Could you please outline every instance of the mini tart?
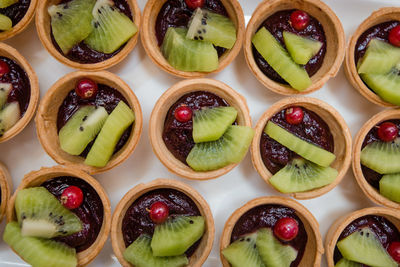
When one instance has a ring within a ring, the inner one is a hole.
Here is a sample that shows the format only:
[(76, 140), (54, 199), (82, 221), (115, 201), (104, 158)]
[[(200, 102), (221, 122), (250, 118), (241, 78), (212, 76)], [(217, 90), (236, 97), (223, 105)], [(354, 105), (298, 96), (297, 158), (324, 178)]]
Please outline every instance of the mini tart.
[(387, 198), (380, 194), (378, 190), (371, 186), (365, 178), (363, 172), (361, 168), (361, 164), (360, 160), (362, 147), (364, 140), (370, 130), (377, 125), (384, 121), (395, 119), (400, 119), (400, 109), (389, 109), (383, 111), (379, 113), (374, 116), (364, 124), (357, 134), (355, 138), (353, 149), (352, 166), (353, 172), (358, 184), (369, 199), (378, 204), (383, 205), (387, 207), (399, 209), (400, 207), (400, 203), (395, 202)]
[(355, 220), (361, 217), (371, 215), (375, 215), (384, 217), (390, 221), (400, 232), (400, 216), (399, 212), (393, 209), (386, 208), (382, 207), (372, 207), (370, 208), (366, 208), (361, 210), (355, 211), (340, 218), (335, 221), (330, 228), (326, 236), (325, 243), (325, 249), (327, 262), (329, 267), (334, 267), (334, 253), (336, 245), (341, 234), (345, 228)]
[(40, 95), (38, 78), (34, 70), (28, 62), (17, 50), (10, 46), (0, 42), (0, 56), (6, 57), (15, 61), (25, 72), (28, 77), (30, 83), (31, 89), (29, 105), (22, 118), (11, 128), (0, 138), (0, 143), (4, 142), (10, 139), (15, 136), (23, 130), (27, 125), (33, 117), (37, 107), (39, 100), (39, 93)]
[(291, 208), (296, 211), (296, 215), (300, 218), (304, 225), (308, 238), (304, 254), (298, 266), (301, 267), (311, 267), (309, 266), (319, 267), (321, 263), (321, 257), (324, 252), (321, 235), (319, 231), (319, 226), (317, 221), (311, 213), (302, 205), (296, 201), (288, 198), (271, 196), (269, 197), (262, 197), (251, 200), (232, 214), (225, 224), (220, 241), (220, 256), (223, 267), (227, 267), (231, 266), (222, 254), (222, 250), (228, 246), (229, 246), (233, 229), (240, 217), (253, 208), (262, 205), (268, 205), (273, 204), (285, 206)]
[(126, 248), (123, 238), (122, 230), (122, 222), (126, 212), (133, 202), (144, 194), (157, 189), (174, 189), (182, 192), (191, 198), (195, 203), (199, 209), (201, 214), (206, 220), (206, 230), (196, 251), (190, 258), (189, 264), (186, 266), (195, 267), (201, 267), (207, 258), (212, 248), (215, 231), (213, 217), (209, 205), (201, 195), (191, 187), (179, 181), (166, 179), (158, 179), (146, 184), (140, 184), (131, 189), (120, 201), (116, 207), (113, 215), (111, 229), (111, 239), (113, 250), (120, 264), (125, 267), (132, 267), (132, 265), (124, 259), (123, 254)]
[[(140, 138), (142, 127), (142, 111), (138, 99), (128, 85), (120, 78), (114, 74), (105, 71), (95, 72), (88, 72), (79, 71), (68, 74), (60, 79), (49, 89), (39, 105), (38, 112), (35, 121), (39, 140), (46, 152), (58, 163), (64, 165), (70, 165), (75, 168), (81, 169), (91, 174), (101, 173), (117, 166), (127, 159), (133, 152)], [(58, 112), (59, 108), (70, 91), (74, 89), (77, 81), (83, 78), (87, 78), (91, 79), (97, 83), (105, 84), (119, 91), (126, 99), (130, 107), (135, 112), (135, 121), (133, 125), (133, 129), (126, 144), (116, 153), (112, 157), (105, 167), (100, 168), (94, 167), (84, 164), (85, 158), (71, 155), (61, 149), (59, 142), (57, 127)]]
[(0, 223), (6, 213), (6, 208), (7, 210), (9, 200), (12, 192), (12, 180), (10, 174), (7, 169), (6, 166), (1, 163), (0, 164), (0, 187), (1, 193), (0, 214)]
[[(51, 36), (51, 18), (48, 13), (48, 7), (55, 4), (59, 4), (61, 0), (41, 0), (38, 5), (35, 23), (39, 37), (43, 45), (50, 54), (60, 62), (72, 68), (83, 70), (92, 71), (104, 70), (113, 66), (124, 60), (137, 44), (139, 34), (139, 30), (128, 42), (127, 41), (121, 51), (114, 56), (106, 60), (96, 63), (91, 63), (85, 64), (73, 61), (64, 56), (53, 44)], [(130, 7), (133, 19), (133, 21), (140, 30), (141, 24), (141, 12), (136, 0), (126, 0)]]
[(397, 20), (400, 21), (400, 7), (385, 7), (387, 8), (382, 8), (374, 12), (359, 26), (355, 32), (351, 37), (346, 51), (346, 57), (344, 63), (344, 68), (346, 76), (349, 81), (354, 88), (364, 97), (371, 102), (380, 106), (387, 107), (396, 107), (396, 105), (387, 102), (383, 100), (369, 88), (363, 81), (359, 75), (357, 69), (357, 65), (355, 61), (355, 51), (357, 42), (360, 36), (366, 31), (370, 28), (378, 24), (393, 20)]
[[(320, 89), (330, 78), (335, 77), (340, 67), (344, 57), (345, 43), (345, 34), (341, 22), (335, 14), (326, 4), (319, 0), (307, 0), (301, 1), (281, 0), (262, 1), (255, 10), (247, 26), (244, 42), (244, 52), (247, 64), (258, 80), (266, 87), (274, 92), (282, 95), (307, 94)], [(296, 9), (303, 10), (319, 21), (324, 28), (327, 48), (323, 63), (318, 71), (311, 77), (312, 85), (302, 92), (296, 90), (289, 86), (273, 81), (262, 72), (257, 65), (254, 58), (252, 48), (252, 38), (259, 28), (262, 23), (270, 16), (279, 11), (290, 9)]]
[(303, 97), (290, 97), (277, 102), (268, 109), (260, 118), (255, 128), (255, 134), (251, 146), (251, 153), (253, 165), (261, 177), (276, 190), (270, 183), (269, 180), (272, 176), (271, 172), (265, 166), (261, 156), (260, 147), (260, 140), (265, 127), (270, 118), (280, 111), (292, 106), (298, 106), (303, 107), (314, 112), (322, 118), (328, 125), (334, 139), (334, 153), (336, 157), (335, 161), (331, 164), (331, 167), (337, 169), (339, 173), (335, 181), (326, 186), (309, 191), (296, 193), (291, 193), (290, 195), (297, 199), (311, 199), (322, 195), (328, 192), (341, 182), (350, 165), (351, 157), (351, 150), (352, 138), (348, 126), (340, 114), (332, 107), (326, 103), (315, 98)]
[(166, 116), (171, 106), (181, 97), (187, 93), (198, 91), (205, 91), (213, 93), (219, 96), (227, 101), (229, 105), (234, 107), (238, 112), (237, 121), (239, 125), (251, 127), (251, 120), (248, 107), (245, 98), (239, 94), (227, 85), (219, 81), (215, 80), (202, 78), (182, 81), (174, 85), (163, 94), (156, 103), (151, 115), (149, 129), (150, 140), (154, 152), (159, 159), (169, 171), (185, 178), (196, 180), (204, 180), (216, 178), (225, 174), (234, 168), (238, 164), (231, 164), (217, 170), (202, 172), (197, 172), (177, 159), (167, 148), (162, 137)]
[(91, 262), (99, 254), (107, 239), (110, 231), (111, 221), (111, 211), (110, 202), (105, 191), (98, 181), (86, 173), (73, 167), (66, 168), (61, 166), (56, 166), (48, 168), (42, 168), (38, 171), (31, 172), (24, 176), (22, 181), (14, 193), (10, 200), (10, 203), (7, 208), (7, 222), (16, 221), (16, 216), (14, 207), (17, 194), (21, 190), (25, 188), (40, 186), (42, 184), (46, 181), (56, 177), (65, 176), (70, 176), (79, 178), (90, 184), (97, 193), (102, 201), (104, 212), (102, 226), (95, 242), (90, 247), (83, 251), (77, 253), (78, 266), (85, 266)]
[(155, 28), (157, 17), (162, 7), (167, 0), (148, 0), (143, 12), (143, 23), (141, 39), (147, 54), (156, 65), (163, 70), (178, 77), (187, 78), (199, 78), (211, 73), (218, 73), (230, 64), (238, 54), (240, 51), (242, 46), (245, 30), (245, 23), (243, 11), (238, 1), (236, 0), (221, 0), (230, 18), (235, 25), (237, 33), (237, 38), (234, 46), (222, 55), (219, 59), (219, 66), (217, 70), (210, 72), (193, 72), (181, 71), (176, 69), (170, 65), (163, 55), (158, 44), (156, 36)]

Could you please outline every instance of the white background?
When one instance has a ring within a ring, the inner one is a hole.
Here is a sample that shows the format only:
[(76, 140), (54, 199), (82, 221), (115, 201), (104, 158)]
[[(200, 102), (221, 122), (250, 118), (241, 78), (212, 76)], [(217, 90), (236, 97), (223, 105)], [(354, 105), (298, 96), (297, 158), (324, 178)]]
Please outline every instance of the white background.
[[(148, 136), (148, 121), (155, 102), (165, 90), (180, 80), (162, 71), (149, 60), (140, 42), (133, 51), (122, 63), (110, 69), (129, 84), (138, 98), (142, 107), (144, 123), (141, 139), (134, 153), (120, 166), (106, 173), (95, 176), (104, 187), (109, 196), (113, 209), (125, 193), (137, 184), (150, 181), (156, 178), (171, 178), (186, 182), (192, 186), (203, 195), (211, 207), (214, 216), (216, 229), (214, 247), (204, 266), (208, 267), (221, 266), (219, 258), (219, 239), (225, 222), (232, 212), (253, 198), (270, 195), (278, 195), (261, 178), (252, 166), (249, 153), (240, 165), (229, 173), (217, 179), (209, 181), (188, 181), (169, 173), (152, 152)], [(328, 193), (318, 198), (300, 202), (312, 212), (319, 222), (323, 238), (335, 219), (352, 211), (374, 205), (364, 195), (357, 184), (350, 169), (340, 185)], [(11, 173), (15, 187), (19, 184), (24, 175), (43, 166), (52, 166), (56, 164), (43, 150), (37, 138), (33, 119), (25, 130), (8, 142), (0, 144), (0, 161), (7, 165)], [(382, 109), (366, 100), (353, 89), (346, 79), (342, 67), (336, 78), (331, 79), (322, 89), (309, 95), (324, 100), (336, 108), (346, 120), (353, 136), (368, 119)], [(264, 111), (275, 102), (283, 98), (262, 86), (255, 78), (246, 65), (242, 51), (231, 65), (220, 73), (208, 77), (223, 81), (246, 97), (254, 126)], [(23, 33), (5, 42), (16, 48), (31, 64), (39, 77), (41, 96), (60, 78), (73, 70), (56, 61), (43, 47), (38, 38), (34, 24), (33, 22)], [(400, 6), (400, 0), (324, 0), (336, 13), (342, 22), (345, 30), (347, 40), (361, 22), (373, 11), (385, 6)], [(0, 266), (28, 266), (0, 239)], [(111, 244), (109, 240), (102, 251), (90, 266), (120, 266), (112, 252)], [(239, 0), (243, 8), (247, 22), (261, 0)], [(142, 12), (147, 0), (138, 0)], [(2, 235), (5, 223), (0, 224), (0, 234)], [(327, 266), (324, 258), (321, 266)]]

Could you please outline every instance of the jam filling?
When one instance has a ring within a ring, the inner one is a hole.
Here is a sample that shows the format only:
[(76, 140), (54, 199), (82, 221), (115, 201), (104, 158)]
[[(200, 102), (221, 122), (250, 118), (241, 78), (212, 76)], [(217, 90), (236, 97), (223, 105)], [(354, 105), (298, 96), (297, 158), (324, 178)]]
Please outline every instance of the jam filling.
[(2, 14), (10, 18), (12, 22), (13, 27), (19, 22), (20, 22), (27, 12), (29, 8), (31, 1), (32, 0), (19, 0), (18, 2), (5, 8), (0, 8), (0, 14)]

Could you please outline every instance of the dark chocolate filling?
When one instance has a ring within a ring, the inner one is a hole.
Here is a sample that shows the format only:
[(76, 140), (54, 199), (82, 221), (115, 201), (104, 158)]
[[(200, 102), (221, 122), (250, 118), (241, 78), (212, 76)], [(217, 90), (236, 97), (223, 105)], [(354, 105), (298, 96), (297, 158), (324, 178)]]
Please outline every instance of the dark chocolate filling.
[(18, 2), (5, 8), (0, 8), (0, 14), (2, 14), (8, 17), (12, 20), (12, 23), (13, 27), (19, 22), (21, 21), (27, 12), (29, 8), (31, 1), (32, 0), (19, 0)]

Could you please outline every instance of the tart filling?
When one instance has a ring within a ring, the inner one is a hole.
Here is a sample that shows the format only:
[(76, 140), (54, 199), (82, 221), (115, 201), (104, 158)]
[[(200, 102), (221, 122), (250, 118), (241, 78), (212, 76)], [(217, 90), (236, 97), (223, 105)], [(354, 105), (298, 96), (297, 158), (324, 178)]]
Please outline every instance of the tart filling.
[(27, 12), (29, 8), (31, 1), (32, 0), (3, 0), (5, 1), (0, 1), (0, 31), (10, 30), (13, 27), (19, 22), (20, 22)]

